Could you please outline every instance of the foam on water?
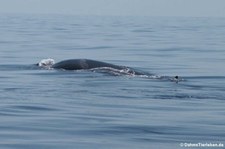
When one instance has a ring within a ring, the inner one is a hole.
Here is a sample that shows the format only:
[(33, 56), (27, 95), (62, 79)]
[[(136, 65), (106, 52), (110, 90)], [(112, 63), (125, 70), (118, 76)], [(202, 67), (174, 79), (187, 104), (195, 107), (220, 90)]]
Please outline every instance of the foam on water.
[(55, 60), (50, 58), (46, 59), (43, 59), (39, 62), (38, 63), (39, 68), (40, 67), (47, 68), (47, 69), (51, 68), (51, 66), (55, 64)]

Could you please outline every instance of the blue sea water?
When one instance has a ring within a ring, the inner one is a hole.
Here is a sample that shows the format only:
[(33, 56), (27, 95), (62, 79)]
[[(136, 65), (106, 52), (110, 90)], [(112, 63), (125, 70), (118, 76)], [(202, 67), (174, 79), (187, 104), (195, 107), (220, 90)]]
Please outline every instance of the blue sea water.
[[(0, 135), (0, 148), (11, 149), (72, 149), (76, 148), (89, 149), (148, 149), (152, 148), (169, 149), (185, 148), (180, 144), (215, 143), (225, 144), (225, 48), (225, 18), (193, 18), (171, 17), (138, 17), (92, 16), (46, 15), (0, 14)], [(159, 76), (180, 76), (183, 80), (177, 83), (162, 79), (149, 79), (144, 77), (121, 75), (117, 76), (104, 73), (85, 71), (70, 71), (38, 69), (32, 65), (44, 58), (52, 58), (58, 61), (74, 58), (87, 58), (127, 66)]]

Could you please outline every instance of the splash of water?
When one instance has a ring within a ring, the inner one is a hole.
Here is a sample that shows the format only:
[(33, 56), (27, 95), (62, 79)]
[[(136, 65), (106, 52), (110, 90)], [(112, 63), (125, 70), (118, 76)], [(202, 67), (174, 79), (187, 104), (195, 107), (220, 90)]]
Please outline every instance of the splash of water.
[(46, 59), (42, 59), (37, 65), (40, 67), (47, 68), (47, 69), (51, 68), (51, 66), (55, 64), (55, 63), (54, 59), (48, 58)]

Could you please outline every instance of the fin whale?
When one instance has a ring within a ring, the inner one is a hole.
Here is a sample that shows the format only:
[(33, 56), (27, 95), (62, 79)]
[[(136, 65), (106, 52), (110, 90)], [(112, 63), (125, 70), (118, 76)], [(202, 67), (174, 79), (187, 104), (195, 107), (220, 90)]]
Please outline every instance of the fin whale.
[(140, 75), (145, 75), (145, 73), (140, 72), (133, 69), (129, 67), (112, 64), (100, 61), (88, 59), (70, 59), (61, 61), (57, 63), (55, 63), (53, 59), (44, 59), (37, 64), (37, 65), (44, 68), (62, 69), (65, 70), (85, 70), (99, 68), (111, 68), (120, 71), (126, 71), (127, 74)]
[(172, 81), (177, 83), (184, 79), (180, 79), (180, 77), (176, 76), (171, 78), (171, 77), (153, 75), (146, 72), (144, 72), (138, 71), (132, 68), (124, 66), (116, 65), (100, 61), (88, 59), (70, 59), (61, 61), (57, 63), (52, 59), (42, 59), (37, 65), (40, 67), (49, 69), (50, 68), (56, 69), (71, 70), (89, 70), (98, 69), (98, 67), (101, 71), (101, 68), (107, 70), (115, 69), (114, 70), (115, 72), (119, 72), (119, 74), (133, 75), (137, 75), (144, 76), (148, 78), (164, 79)]

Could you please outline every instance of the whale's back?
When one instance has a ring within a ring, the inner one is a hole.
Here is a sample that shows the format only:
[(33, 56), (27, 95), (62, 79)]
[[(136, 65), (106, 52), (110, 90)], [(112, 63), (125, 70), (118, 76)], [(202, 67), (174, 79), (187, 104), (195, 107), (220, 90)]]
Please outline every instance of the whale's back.
[(59, 62), (53, 65), (52, 68), (60, 69), (71, 70), (88, 69), (104, 67), (110, 67), (116, 69), (121, 69), (125, 68), (123, 66), (119, 66), (103, 62), (93, 60), (85, 59), (69, 59), (71, 60), (67, 60)]

